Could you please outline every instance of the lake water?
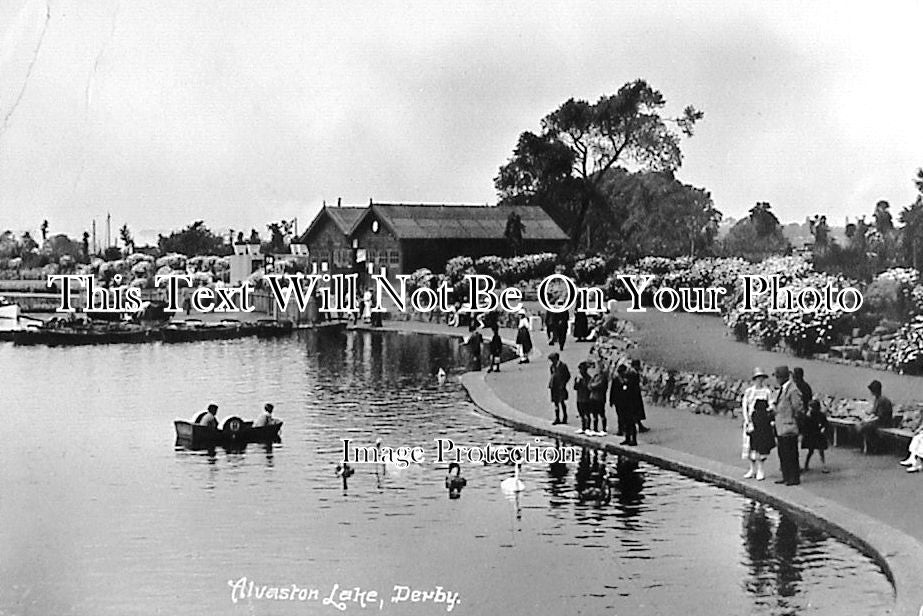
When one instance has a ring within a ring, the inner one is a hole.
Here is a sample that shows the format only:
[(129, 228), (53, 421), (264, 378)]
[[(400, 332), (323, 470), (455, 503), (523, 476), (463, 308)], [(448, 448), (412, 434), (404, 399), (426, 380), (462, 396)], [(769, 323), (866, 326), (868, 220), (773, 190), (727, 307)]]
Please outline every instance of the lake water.
[[(358, 465), (345, 490), (335, 471), (345, 437), (359, 444), (418, 445), (434, 454), (434, 438), (445, 436), (466, 444), (523, 444), (535, 438), (477, 414), (455, 378), (457, 343), (441, 337), (363, 333), (331, 334), (302, 333), (282, 341), (246, 340), (54, 349), (0, 344), (2, 391), (0, 453), (0, 615), (257, 614), (446, 614), (447, 604), (391, 602), (395, 586), (459, 593), (452, 614), (845, 614), (882, 614), (893, 605), (893, 590), (878, 566), (853, 548), (742, 496), (646, 465), (617, 473), (616, 460), (585, 451), (580, 465), (524, 465), (521, 475), (527, 489), (511, 499), (498, 486), (513, 470), (505, 465), (464, 465), (467, 486), (458, 500), (447, 499), (444, 467), (427, 462), (407, 469)], [(250, 445), (243, 451), (191, 451), (174, 447), (173, 419), (191, 418), (213, 400), (220, 405), (219, 420), (235, 415), (251, 417), (269, 400), (284, 423), (281, 445)], [(609, 504), (581, 500), (578, 489), (605, 462), (614, 477)], [(377, 591), (382, 601), (344, 604), (345, 612), (323, 602), (335, 587)], [(233, 602), (231, 581), (254, 581), (253, 596)], [(267, 599), (263, 586), (293, 588), (295, 600)], [(452, 378), (440, 388), (431, 374), (439, 361), (451, 368)]]

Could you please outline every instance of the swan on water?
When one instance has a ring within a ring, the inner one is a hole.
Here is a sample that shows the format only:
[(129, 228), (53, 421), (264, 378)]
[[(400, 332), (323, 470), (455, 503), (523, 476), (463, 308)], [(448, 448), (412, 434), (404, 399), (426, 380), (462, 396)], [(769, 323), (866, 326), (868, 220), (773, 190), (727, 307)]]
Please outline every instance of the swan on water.
[(500, 483), (501, 490), (508, 493), (524, 491), (525, 487), (524, 484), (520, 479), (520, 471), (521, 463), (516, 463), (515, 465), (514, 476), (505, 479)]
[[(467, 480), (460, 475), (460, 464), (453, 462), (449, 464), (447, 475), (445, 481), (445, 486), (448, 490), (450, 499), (455, 499), (460, 498), (462, 489), (466, 486)], [(453, 475), (453, 469), (455, 472)]]

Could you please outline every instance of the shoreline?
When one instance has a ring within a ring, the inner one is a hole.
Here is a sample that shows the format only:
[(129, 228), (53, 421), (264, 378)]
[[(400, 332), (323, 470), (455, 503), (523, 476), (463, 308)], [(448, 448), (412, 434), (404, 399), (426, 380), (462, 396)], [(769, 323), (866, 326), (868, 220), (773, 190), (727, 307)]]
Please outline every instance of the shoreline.
[[(572, 426), (553, 426), (548, 418), (525, 411), (504, 400), (502, 394), (511, 392), (498, 390), (495, 376), (489, 383), (485, 372), (468, 372), (461, 375), (461, 383), (474, 403), (481, 411), (508, 426), (531, 433), (558, 439), (566, 443), (590, 447), (649, 463), (766, 503), (799, 519), (818, 526), (839, 539), (859, 549), (878, 563), (894, 587), (895, 601), (892, 613), (899, 616), (918, 616), (923, 610), (923, 586), (918, 581), (923, 578), (923, 544), (916, 538), (878, 518), (841, 503), (815, 494), (804, 487), (793, 488), (766, 483), (748, 482), (740, 478), (740, 468), (711, 458), (656, 444), (642, 443), (637, 447), (626, 447), (613, 442), (613, 437), (604, 438), (573, 434)], [(354, 329), (463, 337), (463, 333), (444, 326), (406, 321), (395, 325), (378, 328), (358, 327)], [(647, 410), (666, 415), (682, 413), (678, 410), (649, 406)], [(523, 380), (510, 391), (531, 389), (535, 384)], [(535, 370), (533, 369), (515, 372), (524, 377)], [(503, 336), (505, 344), (509, 342), (509, 330)], [(541, 357), (542, 353), (537, 349), (531, 358)], [(585, 354), (587, 347), (577, 346)], [(533, 332), (533, 336), (541, 336), (542, 332)], [(544, 380), (544, 369), (538, 372)], [(513, 371), (504, 371), (498, 374), (508, 374)]]

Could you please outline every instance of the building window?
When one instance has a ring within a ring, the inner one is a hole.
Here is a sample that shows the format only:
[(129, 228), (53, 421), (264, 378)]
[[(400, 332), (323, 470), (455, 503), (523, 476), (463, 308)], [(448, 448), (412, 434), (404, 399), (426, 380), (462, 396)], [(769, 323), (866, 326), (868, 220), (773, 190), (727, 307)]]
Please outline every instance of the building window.
[(400, 252), (397, 250), (388, 250), (387, 252), (388, 260), (388, 264), (391, 266), (400, 267)]

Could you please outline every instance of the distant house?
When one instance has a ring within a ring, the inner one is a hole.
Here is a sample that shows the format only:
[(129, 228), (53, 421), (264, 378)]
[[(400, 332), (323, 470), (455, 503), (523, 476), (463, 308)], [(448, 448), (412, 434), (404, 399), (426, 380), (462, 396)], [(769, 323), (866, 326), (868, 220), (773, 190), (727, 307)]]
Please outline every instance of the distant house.
[[(424, 267), (440, 273), (449, 259), (461, 255), (475, 258), (487, 255), (508, 256), (510, 248), (505, 235), (508, 218), (512, 212), (518, 214), (523, 224), (523, 239), (521, 249), (522, 253), (559, 252), (569, 238), (539, 206), (508, 206), (372, 204), (365, 207), (324, 207), (299, 240), (308, 246), (312, 261), (326, 261), (333, 272), (353, 268), (353, 258), (360, 263), (371, 264), (375, 272), (385, 269), (387, 274), (410, 273)], [(350, 261), (346, 267), (346, 255), (349, 251)]]

